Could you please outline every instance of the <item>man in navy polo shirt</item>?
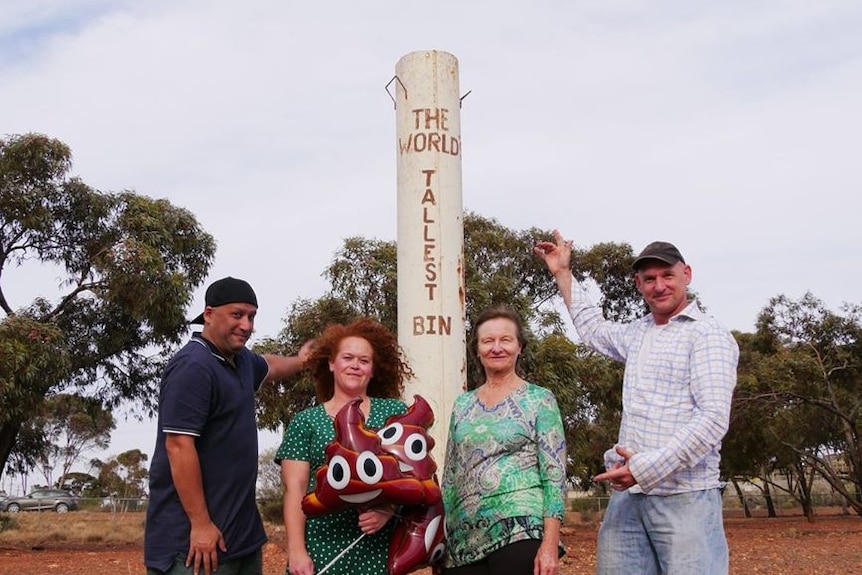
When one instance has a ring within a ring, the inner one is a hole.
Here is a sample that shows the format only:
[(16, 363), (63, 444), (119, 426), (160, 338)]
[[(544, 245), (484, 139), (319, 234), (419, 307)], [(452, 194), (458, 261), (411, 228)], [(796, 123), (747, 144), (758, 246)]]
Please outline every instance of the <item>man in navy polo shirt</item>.
[(251, 286), (243, 280), (228, 277), (212, 282), (205, 293), (205, 311), (190, 323), (205, 325), (168, 363), (160, 385), (158, 433), (150, 471), (150, 493), (145, 534), (145, 564), (150, 575), (198, 574), (201, 569), (208, 575), (218, 568), (220, 575), (262, 575), (262, 547), (267, 539), (255, 500), (258, 454), (254, 395), (262, 383), (287, 378), (301, 371), (310, 351), (310, 341), (304, 345), (297, 356), (259, 355), (244, 347), (252, 333), (257, 309), (257, 298)]

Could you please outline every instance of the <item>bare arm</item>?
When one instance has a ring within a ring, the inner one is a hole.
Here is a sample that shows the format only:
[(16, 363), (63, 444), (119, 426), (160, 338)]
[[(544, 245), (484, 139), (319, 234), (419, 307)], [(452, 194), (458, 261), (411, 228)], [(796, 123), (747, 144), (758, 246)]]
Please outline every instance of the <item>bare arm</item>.
[(184, 510), (188, 517), (191, 525), (190, 538), (190, 546), (186, 561), (186, 566), (193, 564), (194, 573), (197, 575), (202, 565), (206, 574), (209, 575), (218, 568), (218, 559), (217, 548), (226, 551), (226, 545), (220, 529), (211, 520), (206, 503), (198, 454), (195, 445), (195, 437), (181, 434), (166, 434), (165, 444), (174, 485)]
[(310, 467), (308, 462), (292, 460), (281, 460), (281, 472), (285, 490), (283, 501), (283, 514), (289, 555), (288, 560), (288, 567), (291, 575), (314, 575), (315, 569), (313, 562), (307, 551), (305, 532), (306, 518), (301, 507), (301, 502), (307, 490), (310, 476)]
[(263, 355), (269, 367), (269, 371), (266, 377), (265, 381), (274, 381), (284, 379), (292, 376), (303, 370), (310, 355), (313, 344), (313, 340), (309, 340), (303, 344), (296, 356), (284, 356), (273, 354), (265, 354)]
[(542, 541), (534, 561), (534, 575), (557, 575), (559, 568), (559, 554), (560, 532), (561, 521), (556, 518), (544, 517), (544, 532)]
[(543, 259), (554, 277), (567, 310), (571, 307), (571, 288), (572, 284), (571, 263), (571, 257), (572, 241), (564, 239), (562, 235), (558, 230), (553, 230), (555, 242), (546, 241), (538, 242), (534, 248), (534, 253)]

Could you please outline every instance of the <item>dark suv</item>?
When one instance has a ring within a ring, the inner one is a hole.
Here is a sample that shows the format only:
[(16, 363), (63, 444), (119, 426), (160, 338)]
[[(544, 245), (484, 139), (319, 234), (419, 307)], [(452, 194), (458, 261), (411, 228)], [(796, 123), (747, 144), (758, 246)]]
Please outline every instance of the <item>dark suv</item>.
[(0, 511), (5, 511), (11, 513), (16, 513), (20, 511), (29, 511), (52, 510), (58, 513), (63, 513), (78, 509), (78, 501), (72, 494), (64, 490), (50, 489), (33, 490), (29, 495), (22, 497), (10, 497), (0, 500)]

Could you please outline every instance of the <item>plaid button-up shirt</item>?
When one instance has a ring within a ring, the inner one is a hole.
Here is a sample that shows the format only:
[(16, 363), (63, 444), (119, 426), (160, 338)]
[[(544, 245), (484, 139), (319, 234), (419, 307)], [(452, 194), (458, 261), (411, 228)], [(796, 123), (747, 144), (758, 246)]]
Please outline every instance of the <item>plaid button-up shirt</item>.
[(656, 325), (651, 314), (627, 324), (605, 321), (600, 308), (590, 302), (583, 288), (573, 278), (570, 316), (581, 340), (598, 352), (625, 363), (623, 390), (623, 412), (618, 444), (636, 453), (629, 461), (629, 468), (638, 483), (630, 490), (651, 495), (667, 495), (720, 487), (719, 470), (721, 441), (728, 428), (732, 395), (737, 376), (738, 346), (731, 333), (712, 318), (701, 312), (693, 301), (665, 325)]

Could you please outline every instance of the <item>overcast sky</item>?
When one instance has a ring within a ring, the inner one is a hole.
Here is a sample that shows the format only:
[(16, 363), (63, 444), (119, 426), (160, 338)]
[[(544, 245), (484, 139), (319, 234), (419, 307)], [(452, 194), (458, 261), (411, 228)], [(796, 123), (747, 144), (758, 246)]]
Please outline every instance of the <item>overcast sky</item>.
[[(101, 191), (131, 190), (190, 209), (219, 245), (210, 280), (232, 274), (250, 281), (260, 302), (256, 336), (276, 336), (291, 301), (321, 296), (327, 287), (320, 275), (347, 236), (396, 240), (396, 154), (394, 105), (384, 89), (401, 57), (413, 51), (440, 50), (456, 55), (460, 66), (461, 118), (464, 207), (513, 229), (558, 228), (581, 248), (601, 242), (629, 242), (637, 251), (654, 238), (675, 242), (693, 268), (693, 286), (711, 313), (733, 330), (752, 331), (758, 312), (778, 293), (797, 299), (809, 290), (835, 311), (844, 302), (862, 303), (860, 138), (862, 123), (862, 4), (844, 0), (678, 1), (382, 1), (276, 2), (272, 0), (2, 0), (0, 7), (0, 134), (40, 132), (64, 141), (74, 151), (73, 173)], [(14, 308), (55, 291), (56, 273), (25, 267), (4, 270), (4, 288)], [(140, 437), (155, 426), (124, 425), (109, 453), (142, 446)], [(190, 317), (202, 310), (204, 286), (199, 287)], [(262, 449), (278, 441), (268, 436)]]

